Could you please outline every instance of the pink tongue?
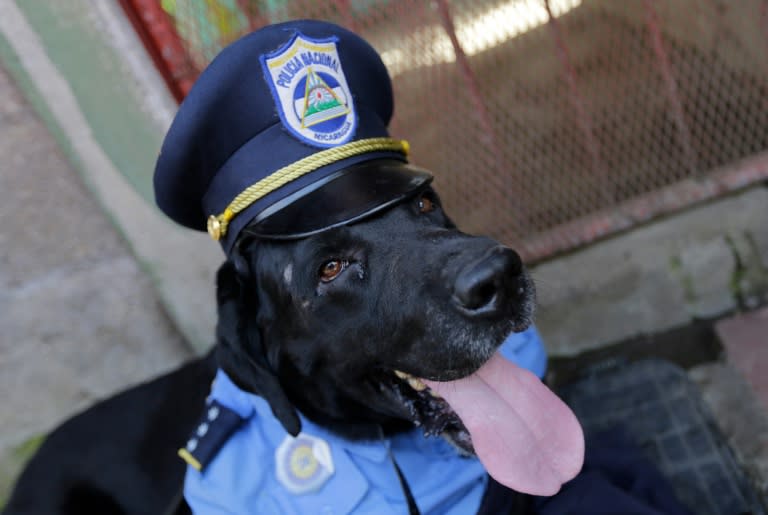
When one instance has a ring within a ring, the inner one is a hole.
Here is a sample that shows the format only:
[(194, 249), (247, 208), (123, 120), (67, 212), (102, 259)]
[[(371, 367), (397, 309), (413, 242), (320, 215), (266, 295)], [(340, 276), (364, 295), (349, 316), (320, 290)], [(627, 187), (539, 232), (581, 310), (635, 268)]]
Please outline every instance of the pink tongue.
[(581, 469), (584, 453), (584, 439), (581, 427), (571, 410), (533, 374), (515, 365), (497, 353), (479, 370), (471, 376), (457, 381), (445, 382), (423, 381), (434, 391), (444, 398), (461, 419), (470, 433), (476, 454), (490, 475), (497, 481), (514, 490), (535, 495), (553, 495), (560, 489), (561, 485), (575, 476)]

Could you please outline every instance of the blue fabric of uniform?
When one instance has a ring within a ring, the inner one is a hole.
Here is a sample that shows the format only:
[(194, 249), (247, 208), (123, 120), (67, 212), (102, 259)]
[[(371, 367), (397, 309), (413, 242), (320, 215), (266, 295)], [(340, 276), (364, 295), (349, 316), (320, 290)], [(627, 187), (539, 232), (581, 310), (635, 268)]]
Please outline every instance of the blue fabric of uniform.
[(679, 502), (669, 482), (630, 439), (622, 428), (616, 427), (589, 438), (586, 443), (585, 460), (582, 471), (576, 478), (565, 484), (559, 493), (551, 498), (539, 497), (534, 502), (535, 512), (540, 515), (693, 515), (690, 511)]
[[(283, 167), (322, 150), (298, 139), (282, 123), (259, 58), (282, 48), (298, 34), (313, 39), (335, 38), (340, 62), (353, 98), (357, 120), (353, 141), (366, 138), (388, 136), (387, 126), (393, 113), (392, 87), (386, 68), (375, 50), (359, 36), (333, 24), (312, 20), (299, 20), (268, 26), (243, 37), (223, 50), (202, 73), (181, 105), (163, 143), (154, 174), (156, 203), (170, 218), (192, 229), (205, 230), (208, 215), (219, 213), (244, 189)], [(274, 196), (256, 203), (248, 212), (239, 216), (238, 225), (275, 200)], [(324, 168), (321, 175), (329, 175), (347, 164), (342, 162)], [(232, 229), (222, 243), (228, 249), (238, 230)]]
[(542, 379), (545, 375), (547, 367), (547, 354), (541, 337), (536, 327), (532, 325), (526, 331), (519, 333), (511, 333), (501, 346), (500, 351), (504, 357), (521, 367), (529, 370)]
[[(419, 428), (377, 441), (351, 442), (340, 438), (301, 416), (303, 433), (324, 439), (330, 447), (336, 473), (317, 491), (304, 494), (291, 494), (278, 482), (275, 470), (275, 450), (283, 441), (287, 434), (272, 414), (265, 400), (237, 388), (223, 372), (218, 371), (210, 396), (246, 420), (201, 472), (188, 466), (183, 494), (194, 513), (207, 515), (236, 514), (305, 514), (309, 513), (338, 514), (356, 513), (397, 514), (407, 513), (407, 504), (397, 475), (389, 457), (391, 453), (401, 469), (422, 514), (462, 515), (477, 512), (489, 478), (477, 458), (459, 456), (454, 448), (440, 437), (426, 438)], [(514, 333), (502, 344), (501, 353), (519, 365), (530, 369), (529, 364), (540, 368), (543, 346), (535, 329), (528, 333)], [(539, 349), (528, 353), (528, 348)]]
[(295, 495), (282, 486), (276, 476), (275, 451), (287, 436), (283, 427), (272, 415), (265, 399), (240, 391), (221, 370), (217, 375), (211, 396), (248, 419), (230, 438), (226, 444), (201, 472), (189, 467), (185, 482), (185, 498), (195, 514), (296, 514), (319, 513), (338, 514), (363, 513), (399, 514), (407, 512), (406, 503), (398, 478), (389, 457), (391, 451), (409, 483), (422, 513), (464, 514), (473, 512), (479, 505), (485, 486), (485, 472), (477, 459), (459, 457), (454, 449), (441, 438), (425, 438), (418, 429), (379, 441), (351, 442), (338, 437), (301, 416), (303, 433), (323, 439), (330, 447), (335, 473), (318, 491)]

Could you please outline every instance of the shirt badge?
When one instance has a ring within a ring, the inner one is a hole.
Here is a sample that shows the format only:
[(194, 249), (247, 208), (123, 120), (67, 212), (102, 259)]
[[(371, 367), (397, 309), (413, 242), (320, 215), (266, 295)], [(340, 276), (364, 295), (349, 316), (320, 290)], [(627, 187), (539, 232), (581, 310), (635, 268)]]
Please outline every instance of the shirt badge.
[(316, 491), (322, 487), (334, 473), (334, 467), (329, 445), (322, 439), (302, 433), (295, 437), (287, 435), (275, 452), (276, 473), (279, 482), (290, 492), (294, 494), (303, 494)]
[(315, 40), (297, 33), (287, 44), (276, 51), (261, 57), (262, 66), (283, 125), (302, 141), (318, 147), (331, 147), (348, 142), (354, 134), (357, 121), (353, 100), (339, 57), (336, 45), (337, 38)]

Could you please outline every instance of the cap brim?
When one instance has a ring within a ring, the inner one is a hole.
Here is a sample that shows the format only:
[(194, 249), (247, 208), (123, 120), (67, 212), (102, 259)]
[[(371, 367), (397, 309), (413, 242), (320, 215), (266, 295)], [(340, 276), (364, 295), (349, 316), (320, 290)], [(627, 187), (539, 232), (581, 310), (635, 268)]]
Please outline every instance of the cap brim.
[(430, 183), (433, 177), (430, 172), (395, 159), (376, 159), (347, 167), (288, 196), (257, 215), (243, 230), (244, 234), (266, 239), (294, 239), (306, 237), (336, 227), (354, 223), (401, 201)]

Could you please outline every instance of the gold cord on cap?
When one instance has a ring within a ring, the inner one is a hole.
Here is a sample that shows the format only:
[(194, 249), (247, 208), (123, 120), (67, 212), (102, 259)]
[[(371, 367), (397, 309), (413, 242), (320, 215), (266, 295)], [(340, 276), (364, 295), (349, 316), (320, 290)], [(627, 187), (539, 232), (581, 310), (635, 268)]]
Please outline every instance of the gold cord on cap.
[(226, 233), (229, 223), (236, 215), (254, 202), (288, 183), (322, 167), (347, 158), (367, 153), (381, 151), (391, 151), (398, 152), (408, 155), (409, 145), (406, 141), (383, 137), (359, 140), (318, 152), (284, 167), (253, 184), (237, 195), (221, 214), (209, 216), (207, 226), (208, 233), (216, 241), (220, 240)]

